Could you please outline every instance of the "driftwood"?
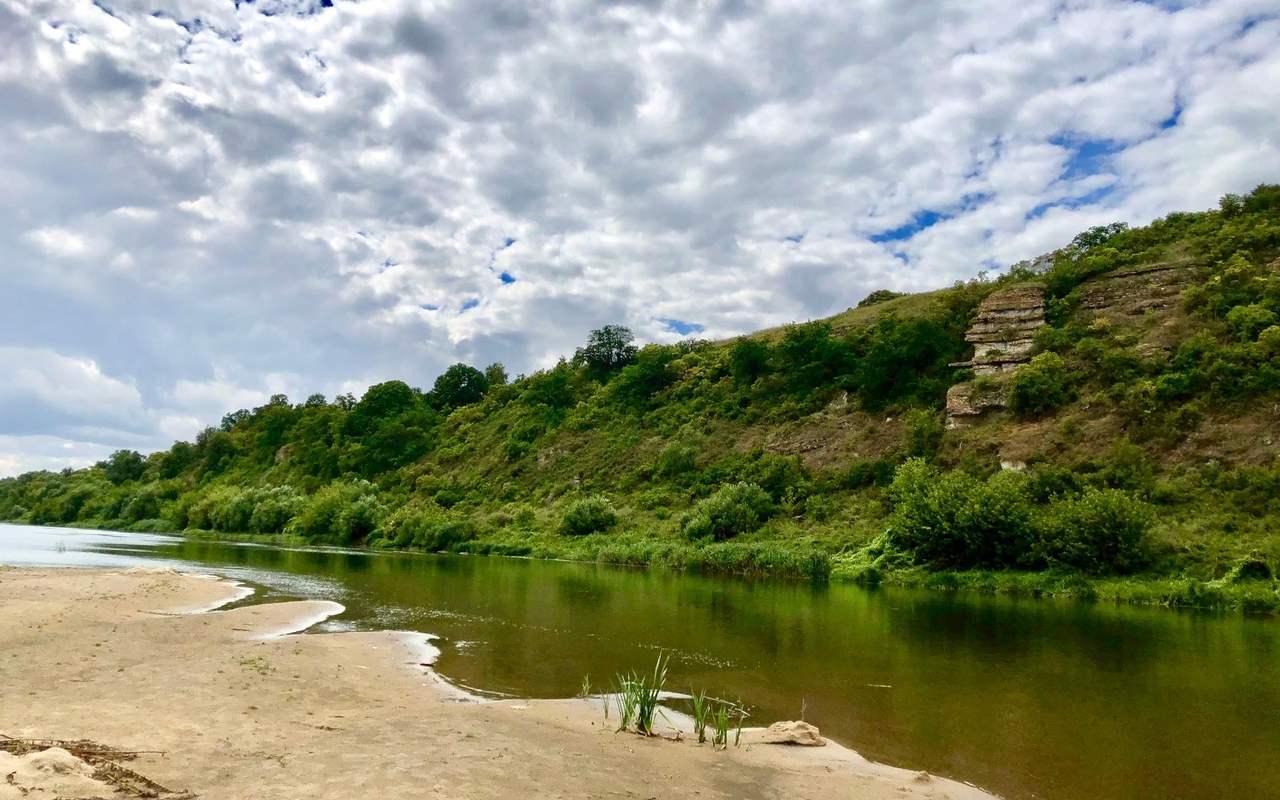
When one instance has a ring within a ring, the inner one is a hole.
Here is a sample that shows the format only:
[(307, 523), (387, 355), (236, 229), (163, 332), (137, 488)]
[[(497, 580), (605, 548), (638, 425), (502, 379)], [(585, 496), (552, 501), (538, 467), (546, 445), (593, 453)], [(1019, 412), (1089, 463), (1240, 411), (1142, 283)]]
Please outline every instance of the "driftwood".
[(124, 750), (88, 740), (69, 740), (34, 738), (16, 738), (0, 733), (0, 750), (16, 756), (20, 756), (57, 747), (84, 761), (94, 768), (93, 778), (108, 784), (119, 792), (139, 798), (157, 798), (163, 800), (195, 800), (196, 795), (186, 791), (178, 792), (167, 788), (135, 771), (122, 766), (117, 762), (135, 760), (139, 755), (148, 754), (166, 755), (166, 751), (138, 750)]

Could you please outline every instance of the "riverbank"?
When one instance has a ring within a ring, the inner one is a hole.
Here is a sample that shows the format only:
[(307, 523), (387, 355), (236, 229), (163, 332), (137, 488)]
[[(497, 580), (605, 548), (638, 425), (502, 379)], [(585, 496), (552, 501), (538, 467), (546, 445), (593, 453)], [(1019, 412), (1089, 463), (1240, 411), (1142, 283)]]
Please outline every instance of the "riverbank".
[[(694, 544), (626, 535), (577, 537), (539, 536), (515, 540), (472, 541), (454, 552), (473, 554), (572, 561), (750, 577), (845, 581), (867, 586), (882, 585), (935, 591), (1006, 595), (1014, 597), (1057, 598), (1178, 609), (1242, 613), (1260, 616), (1280, 615), (1280, 580), (1234, 571), (1217, 580), (1204, 580), (1188, 576), (1142, 574), (1119, 577), (1100, 577), (1060, 571), (1042, 572), (1007, 570), (936, 571), (920, 567), (872, 568), (860, 554), (832, 554), (812, 545), (790, 546), (782, 542), (741, 542)], [(301, 547), (316, 546), (300, 538), (283, 535), (227, 534), (210, 531), (184, 531), (173, 535), (211, 541), (230, 541)]]
[(243, 595), (234, 584), (166, 571), (41, 570), (0, 568), (0, 654), (0, 682), (7, 698), (22, 698), (0, 706), (0, 732), (14, 737), (84, 739), (143, 753), (129, 767), (166, 786), (206, 797), (286, 797), (341, 798), (372, 795), (480, 798), (512, 793), (539, 797), (688, 797), (989, 798), (988, 794), (962, 784), (873, 763), (840, 746), (792, 748), (758, 744), (747, 734), (742, 748), (717, 753), (708, 746), (615, 734), (591, 703), (576, 701), (459, 702), (459, 695), (421, 665), (433, 655), (424, 636), (385, 632), (284, 635), (340, 610), (334, 604), (313, 601), (244, 606), (225, 611), (190, 613)]

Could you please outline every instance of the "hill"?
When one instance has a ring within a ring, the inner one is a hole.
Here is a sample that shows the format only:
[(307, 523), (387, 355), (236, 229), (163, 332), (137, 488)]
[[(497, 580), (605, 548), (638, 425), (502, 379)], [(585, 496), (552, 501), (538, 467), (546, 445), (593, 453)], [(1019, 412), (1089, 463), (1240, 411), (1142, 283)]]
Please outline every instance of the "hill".
[(0, 480), (0, 520), (370, 546), (572, 558), (724, 571), (1094, 596), (1179, 604), (1280, 608), (1274, 576), (1280, 561), (1280, 186), (1262, 186), (1247, 196), (1227, 195), (1216, 210), (1171, 215), (1139, 229), (1116, 224), (1085, 231), (1064, 249), (1002, 275), (916, 296), (878, 292), (839, 316), (726, 341), (632, 347), (627, 330), (608, 326), (558, 366), (507, 382), (502, 367), (453, 366), (426, 392), (396, 380), (371, 387), (362, 398), (314, 396), (298, 405), (279, 395), (260, 408), (233, 412), (195, 439), (147, 456), (124, 450), (92, 468)]

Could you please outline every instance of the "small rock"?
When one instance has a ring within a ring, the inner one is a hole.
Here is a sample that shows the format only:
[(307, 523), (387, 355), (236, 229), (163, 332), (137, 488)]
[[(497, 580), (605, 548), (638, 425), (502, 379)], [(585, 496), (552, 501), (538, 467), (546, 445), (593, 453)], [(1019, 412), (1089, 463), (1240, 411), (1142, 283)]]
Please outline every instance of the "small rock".
[(761, 741), (770, 744), (792, 744), (806, 746), (823, 746), (826, 742), (820, 735), (817, 727), (802, 721), (780, 721), (769, 726), (764, 733)]

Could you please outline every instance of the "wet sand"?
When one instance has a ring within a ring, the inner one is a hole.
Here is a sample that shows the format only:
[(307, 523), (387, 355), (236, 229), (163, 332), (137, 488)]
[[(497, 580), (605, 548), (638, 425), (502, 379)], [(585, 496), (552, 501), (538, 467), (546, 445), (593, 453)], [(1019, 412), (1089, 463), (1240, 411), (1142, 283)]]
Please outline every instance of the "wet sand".
[[(760, 744), (756, 733), (745, 733), (742, 747), (718, 753), (709, 746), (616, 733), (602, 718), (597, 700), (471, 702), (424, 666), (434, 654), (426, 636), (393, 632), (293, 634), (341, 610), (341, 605), (319, 601), (277, 603), (210, 611), (245, 594), (230, 582), (165, 571), (40, 570), (0, 568), (0, 732), (13, 737), (87, 739), (127, 750), (164, 751), (141, 756), (127, 766), (166, 786), (210, 798), (496, 797), (597, 798), (990, 798), (989, 794), (963, 784), (870, 762), (837, 744), (808, 748)], [(56, 796), (28, 785), (28, 798)]]

